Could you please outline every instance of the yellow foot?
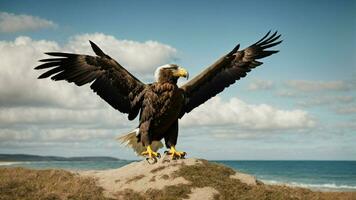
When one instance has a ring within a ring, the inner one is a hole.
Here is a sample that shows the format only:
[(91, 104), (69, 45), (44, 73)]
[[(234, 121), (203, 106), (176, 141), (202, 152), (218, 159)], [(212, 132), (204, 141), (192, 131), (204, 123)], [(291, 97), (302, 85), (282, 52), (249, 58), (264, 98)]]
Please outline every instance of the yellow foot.
[(171, 155), (171, 157), (173, 160), (178, 159), (184, 159), (184, 158), (186, 154), (186, 152), (180, 152), (176, 150), (174, 146), (171, 146), (170, 150), (166, 153), (169, 155)]
[(155, 163), (157, 162), (157, 158), (160, 158), (160, 154), (158, 152), (154, 152), (151, 148), (150, 144), (149, 147), (148, 145), (146, 151), (142, 152), (141, 155), (145, 156), (149, 156), (145, 159), (151, 164)]

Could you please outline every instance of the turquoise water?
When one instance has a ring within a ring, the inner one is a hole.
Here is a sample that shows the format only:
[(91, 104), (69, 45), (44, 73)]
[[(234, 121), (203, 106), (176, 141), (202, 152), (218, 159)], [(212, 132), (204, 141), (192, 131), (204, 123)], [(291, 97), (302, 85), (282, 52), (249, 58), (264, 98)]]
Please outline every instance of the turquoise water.
[[(213, 161), (232, 167), (238, 171), (250, 174), (255, 176), (260, 180), (266, 183), (273, 184), (284, 184), (303, 187), (320, 190), (329, 190), (356, 191), (356, 161)], [(135, 161), (119, 160), (121, 161), (103, 161), (99, 162), (91, 161), (61, 161), (39, 162), (24, 162), (2, 163), (2, 167), (15, 167), (19, 166), (23, 167), (39, 169), (54, 168), (74, 170), (101, 170), (118, 168)]]
[(294, 186), (305, 187), (313, 189), (322, 190), (356, 191), (356, 161), (218, 161), (218, 162), (229, 166), (239, 171), (254, 175), (260, 180), (266, 183), (275, 184), (285, 184)]
[(120, 160), (118, 161), (65, 161), (44, 161), (16, 162), (9, 162), (1, 164), (0, 162), (1, 167), (23, 167), (37, 169), (56, 169), (77, 170), (98, 170), (113, 169), (121, 167), (135, 161)]

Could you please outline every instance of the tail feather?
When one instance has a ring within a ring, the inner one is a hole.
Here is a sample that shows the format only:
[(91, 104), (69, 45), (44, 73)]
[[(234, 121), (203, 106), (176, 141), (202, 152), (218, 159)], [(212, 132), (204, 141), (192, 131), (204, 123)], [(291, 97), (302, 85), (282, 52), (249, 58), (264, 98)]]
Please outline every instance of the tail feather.
[[(133, 149), (137, 155), (142, 155), (140, 154), (146, 150), (146, 149), (142, 144), (142, 142), (138, 142), (137, 135), (139, 134), (139, 130), (138, 128), (128, 133), (117, 137), (116, 140), (120, 141), (121, 143), (122, 144)], [(163, 143), (160, 141), (153, 141), (151, 145), (151, 149), (154, 151), (156, 151), (163, 147)]]

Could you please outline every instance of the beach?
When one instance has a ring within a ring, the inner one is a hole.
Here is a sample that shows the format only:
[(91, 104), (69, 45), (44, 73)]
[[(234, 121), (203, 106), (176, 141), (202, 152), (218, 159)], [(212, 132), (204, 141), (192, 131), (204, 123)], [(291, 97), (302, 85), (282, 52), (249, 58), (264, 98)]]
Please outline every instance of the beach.
[(205, 199), (331, 199), (356, 199), (356, 192), (329, 192), (313, 191), (309, 189), (298, 187), (291, 187), (284, 185), (274, 185), (266, 184), (257, 179), (253, 176), (235, 170), (224, 165), (199, 159), (189, 158), (190, 159), (158, 163), (154, 165), (150, 165), (145, 161), (136, 161), (116, 169), (100, 170), (69, 170), (51, 169), (39, 170), (14, 167), (4, 167), (0, 168), (2, 177), (0, 182), (1, 194), (1, 199), (32, 199), (50, 197), (53, 199), (95, 199), (201, 199), (202, 196)]
[[(356, 191), (356, 161), (256, 161), (230, 160), (228, 161), (210, 161), (228, 166), (237, 171), (253, 175), (259, 180), (266, 184), (279, 185), (308, 188), (314, 191)], [(73, 171), (104, 170), (107, 170), (120, 168), (138, 160), (121, 160), (113, 161), (109, 160), (100, 162), (94, 160), (90, 161), (28, 161), (16, 162), (12, 161), (4, 162), (0, 167), (22, 167), (34, 169), (63, 169)]]

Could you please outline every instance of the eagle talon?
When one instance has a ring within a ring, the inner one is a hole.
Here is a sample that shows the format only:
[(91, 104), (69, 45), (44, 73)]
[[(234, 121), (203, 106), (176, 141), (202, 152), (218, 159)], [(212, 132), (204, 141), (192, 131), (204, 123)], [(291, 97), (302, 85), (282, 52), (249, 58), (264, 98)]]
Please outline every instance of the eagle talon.
[(170, 155), (172, 160), (183, 159), (185, 158), (186, 154), (186, 152), (180, 152), (176, 150), (174, 146), (171, 146), (170, 150), (167, 152), (167, 155)]
[(152, 164), (157, 162), (157, 158), (160, 158), (161, 157), (160, 153), (156, 152), (155, 152), (152, 150), (150, 144), (148, 147), (147, 145), (147, 150), (141, 153), (142, 156), (149, 156), (145, 159), (151, 164), (148, 160), (154, 160), (154, 162)]

